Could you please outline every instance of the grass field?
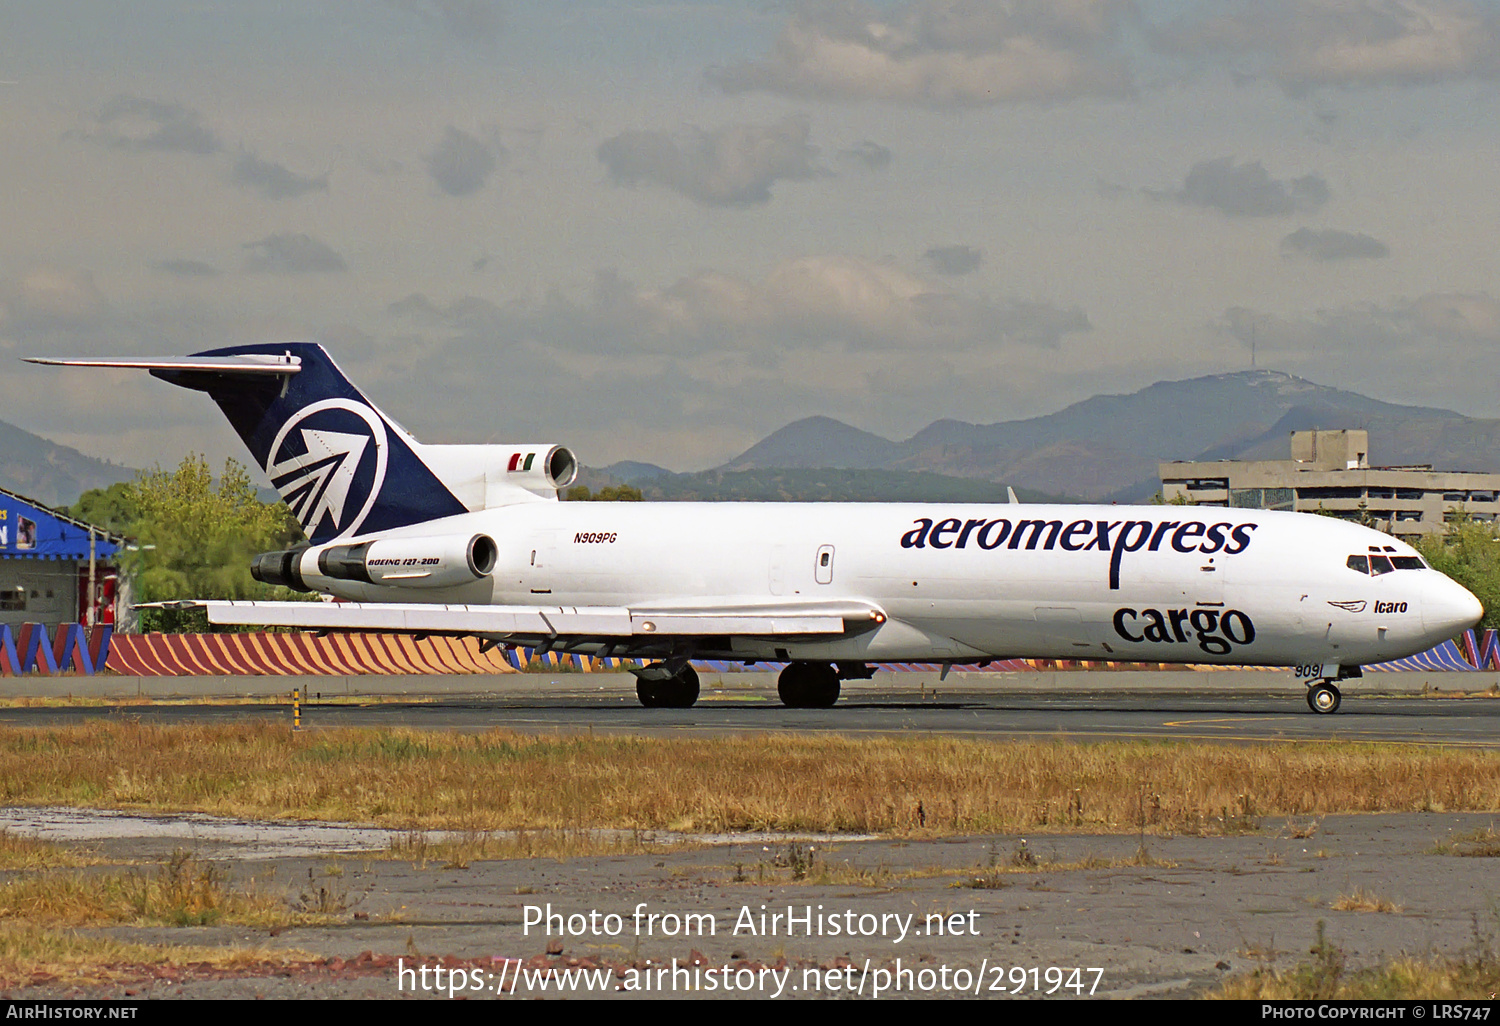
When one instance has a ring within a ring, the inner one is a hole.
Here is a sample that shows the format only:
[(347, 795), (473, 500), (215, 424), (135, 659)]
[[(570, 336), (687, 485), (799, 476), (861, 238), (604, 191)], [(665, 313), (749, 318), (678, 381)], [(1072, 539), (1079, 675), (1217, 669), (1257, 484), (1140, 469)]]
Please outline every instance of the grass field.
[(1500, 810), (1500, 752), (1347, 744), (1236, 746), (1167, 742), (989, 742), (929, 737), (874, 739), (770, 735), (716, 738), (542, 737), (498, 730), (480, 734), (348, 729), (295, 734), (276, 724), (161, 726), (123, 721), (54, 728), (0, 728), (0, 804), (187, 810), (253, 818), (363, 822), (404, 829), (579, 831), (588, 829), (702, 831), (749, 830), (873, 833), (908, 836), (995, 832), (1235, 833), (1254, 828), (1261, 817), (1367, 812)]
[[(1287, 818), (1292, 836), (1309, 836), (1324, 814), (1409, 811), (1500, 812), (1500, 753), (1469, 749), (1335, 743), (1232, 746), (1174, 742), (992, 742), (921, 736), (881, 739), (775, 734), (718, 738), (542, 737), (500, 730), (480, 734), (342, 729), (293, 734), (280, 724), (165, 726), (111, 719), (58, 728), (0, 728), (0, 803), (200, 812), (256, 819), (300, 819), (372, 823), (404, 831), (384, 857), (458, 868), (481, 859), (567, 856), (641, 850), (650, 831), (858, 832), (914, 839), (959, 834), (1140, 833), (1144, 839), (1135, 859), (1046, 862), (1020, 841), (970, 869), (941, 871), (952, 887), (984, 890), (1017, 886), (1027, 873), (1160, 864), (1144, 844), (1146, 834), (1237, 834), (1257, 829), (1263, 817)], [(340, 881), (310, 877), (287, 896), (273, 881), (233, 883), (216, 867), (181, 852), (162, 866), (91, 867), (91, 855), (0, 833), (0, 868), (20, 872), (0, 886), (0, 986), (51, 980), (95, 981), (195, 962), (224, 967), (290, 958), (292, 953), (122, 944), (89, 933), (101, 926), (218, 924), (265, 928), (347, 914)], [(1371, 970), (1346, 971), (1341, 951), (1320, 940), (1310, 961), (1290, 970), (1265, 969), (1228, 980), (1216, 996), (1237, 998), (1477, 995), (1494, 990), (1499, 962), (1489, 940), (1453, 959), (1399, 960)], [(800, 882), (881, 887), (899, 886), (898, 874), (830, 865), (793, 845), (767, 865), (725, 868), (726, 882)], [(1492, 827), (1449, 840), (1435, 854), (1483, 858), (1498, 851)], [(1354, 889), (1330, 906), (1385, 916), (1401, 914), (1389, 897)], [(436, 843), (416, 830), (457, 830), (456, 839)]]

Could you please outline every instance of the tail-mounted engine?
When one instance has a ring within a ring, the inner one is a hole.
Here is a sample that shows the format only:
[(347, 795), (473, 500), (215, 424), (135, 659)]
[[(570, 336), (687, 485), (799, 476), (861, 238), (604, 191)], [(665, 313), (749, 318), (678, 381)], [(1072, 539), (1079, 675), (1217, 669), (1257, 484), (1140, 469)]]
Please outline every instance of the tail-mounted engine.
[(466, 584), (489, 577), (499, 556), (496, 542), (486, 534), (468, 536), (406, 537), (350, 544), (338, 544), (268, 552), (256, 557), (250, 571), (255, 580), (300, 591), (328, 590), (331, 582), (348, 581), (399, 588), (440, 588)]
[(420, 447), (420, 456), (469, 511), (497, 508), (522, 501), (555, 500), (559, 490), (566, 488), (577, 478), (578, 466), (574, 453), (564, 446), (548, 444), (492, 444), (488, 445), (425, 445)]
[(506, 459), (505, 474), (508, 482), (539, 494), (550, 494), (567, 487), (576, 479), (578, 470), (576, 458), (570, 449), (560, 445), (519, 447)]

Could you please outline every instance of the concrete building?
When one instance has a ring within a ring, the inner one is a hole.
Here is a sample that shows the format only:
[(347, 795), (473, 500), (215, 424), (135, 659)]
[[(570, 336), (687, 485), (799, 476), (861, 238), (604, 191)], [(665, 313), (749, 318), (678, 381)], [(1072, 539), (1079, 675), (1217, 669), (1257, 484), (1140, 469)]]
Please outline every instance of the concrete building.
[(1460, 508), (1474, 519), (1493, 522), (1500, 513), (1500, 474), (1435, 471), (1428, 465), (1382, 467), (1369, 465), (1368, 432), (1362, 430), (1292, 431), (1290, 460), (1191, 462), (1169, 462), (1158, 464), (1163, 497), (1169, 501), (1184, 499), (1202, 505), (1333, 513), (1345, 519), (1360, 520), (1409, 541), (1442, 531), (1445, 524)]

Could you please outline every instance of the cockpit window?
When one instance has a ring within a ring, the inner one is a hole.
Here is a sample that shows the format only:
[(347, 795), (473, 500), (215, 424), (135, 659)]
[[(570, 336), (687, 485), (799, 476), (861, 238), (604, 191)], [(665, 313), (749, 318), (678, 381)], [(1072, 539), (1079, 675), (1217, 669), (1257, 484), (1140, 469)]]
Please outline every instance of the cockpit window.
[(1365, 574), (1379, 575), (1399, 570), (1417, 570), (1426, 569), (1427, 565), (1421, 557), (1414, 555), (1384, 555), (1372, 546), (1369, 555), (1351, 555), (1347, 558), (1346, 565), (1349, 569)]

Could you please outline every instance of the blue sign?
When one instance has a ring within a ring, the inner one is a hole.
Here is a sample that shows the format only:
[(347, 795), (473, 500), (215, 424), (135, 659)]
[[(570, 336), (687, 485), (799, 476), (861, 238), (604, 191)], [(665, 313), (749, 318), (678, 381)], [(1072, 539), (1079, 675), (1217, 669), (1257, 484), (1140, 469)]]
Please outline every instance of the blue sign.
[[(0, 489), (0, 558), (23, 558), (87, 560), (90, 554), (90, 526), (6, 491)], [(94, 532), (94, 556), (103, 561), (113, 556), (120, 548), (119, 539), (96, 528)]]

